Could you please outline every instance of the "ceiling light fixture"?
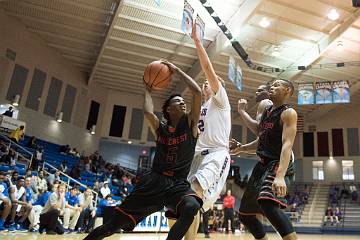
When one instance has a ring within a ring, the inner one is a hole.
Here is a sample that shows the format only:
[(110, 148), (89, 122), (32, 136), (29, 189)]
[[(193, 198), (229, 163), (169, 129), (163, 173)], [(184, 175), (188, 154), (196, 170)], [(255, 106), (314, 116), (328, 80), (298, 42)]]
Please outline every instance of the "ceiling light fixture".
[(337, 50), (341, 51), (345, 48), (344, 47), (343, 41), (339, 40), (337, 43)]
[(56, 117), (56, 121), (60, 123), (63, 121), (63, 112), (59, 112)]
[(328, 14), (328, 18), (333, 21), (337, 20), (339, 17), (340, 16), (336, 9), (332, 9)]
[(17, 96), (16, 94), (13, 100), (12, 105), (16, 107), (19, 106), (20, 96), (18, 93)]
[(280, 56), (280, 50), (279, 46), (275, 46), (272, 53), (272, 56), (276, 57)]
[(264, 28), (266, 28), (270, 25), (270, 21), (265, 17), (263, 17), (261, 21), (259, 23), (260, 26)]
[(97, 125), (92, 125), (91, 129), (90, 130), (90, 134), (93, 135), (95, 134), (96, 126)]

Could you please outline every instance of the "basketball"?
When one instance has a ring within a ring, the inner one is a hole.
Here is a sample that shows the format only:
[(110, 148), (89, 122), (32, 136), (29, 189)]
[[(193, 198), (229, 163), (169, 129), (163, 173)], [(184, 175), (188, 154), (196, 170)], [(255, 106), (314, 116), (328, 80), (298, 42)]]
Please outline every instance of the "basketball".
[(144, 72), (144, 76), (143, 77), (144, 81), (148, 87), (154, 90), (160, 90), (166, 88), (169, 84), (171, 80), (171, 77), (172, 73), (168, 66), (164, 64), (163, 64), (159, 61), (153, 61), (152, 63), (148, 64)]

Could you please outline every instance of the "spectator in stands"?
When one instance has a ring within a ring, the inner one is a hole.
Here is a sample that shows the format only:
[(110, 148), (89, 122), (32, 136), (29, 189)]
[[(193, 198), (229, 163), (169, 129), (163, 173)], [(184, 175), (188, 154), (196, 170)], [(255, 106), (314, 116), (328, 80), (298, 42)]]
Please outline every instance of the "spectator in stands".
[(65, 198), (65, 191), (66, 187), (65, 184), (60, 184), (50, 196), (43, 209), (40, 216), (40, 225), (39, 232), (42, 233), (46, 228), (46, 233), (49, 234), (63, 234), (64, 232), (63, 226), (61, 224), (58, 220), (58, 217), (64, 213), (66, 201)]
[(13, 184), (16, 184), (19, 177), (19, 173), (17, 171), (13, 171), (11, 179)]
[(97, 180), (94, 182), (93, 191), (99, 194), (100, 192), (100, 185), (98, 180)]
[(26, 143), (26, 147), (34, 149), (37, 149), (38, 147), (38, 145), (36, 143), (36, 137), (34, 136), (32, 136), (29, 140), (27, 144)]
[(342, 217), (342, 213), (340, 209), (338, 208), (340, 207), (336, 207), (335, 212), (335, 219), (337, 223), (337, 224), (341, 221)]
[(78, 205), (78, 203), (77, 188), (73, 187), (70, 190), (70, 192), (66, 192), (65, 197), (67, 203), (65, 208), (64, 217), (64, 222), (63, 224), (65, 233), (70, 233), (75, 231), (75, 228), (79, 218), (81, 212), (81, 208)]
[(63, 154), (68, 154), (71, 149), (70, 149), (69, 145), (64, 145), (60, 147), (59, 152)]
[[(9, 189), (9, 195), (11, 200), (12, 206), (11, 214), (10, 225), (9, 229), (13, 230), (15, 228), (20, 231), (25, 230), (26, 230), (23, 223), (28, 217), (32, 208), (32, 204), (26, 201), (26, 190), (24, 186), (25, 181), (23, 177), (19, 177), (17, 180), (16, 185), (14, 185), (10, 184)], [(15, 222), (15, 218), (17, 214), (21, 216), (16, 225)]]
[(350, 187), (350, 191), (351, 197), (353, 202), (357, 202), (358, 198), (358, 194), (357, 189), (355, 185), (351, 185)]
[(93, 228), (95, 223), (96, 213), (96, 209), (93, 205), (93, 196), (90, 188), (87, 188), (84, 193), (80, 194), (79, 197), (79, 204), (80, 206), (83, 210), (80, 215), (78, 222), (78, 227), (79, 227), (78, 231), (81, 232), (86, 231), (84, 232), (89, 233)]
[(60, 171), (52, 169), (51, 173), (49, 174), (47, 178), (47, 182), (51, 184), (52, 185), (53, 185), (55, 181), (60, 181)]
[(78, 157), (80, 157), (80, 153), (78, 152), (76, 148), (74, 148), (68, 152), (70, 153), (68, 154)]
[(5, 176), (5, 172), (1, 171), (0, 172), (0, 231), (2, 231), (7, 230), (4, 225), (5, 222), (11, 211), (12, 207), (11, 201), (8, 194), (8, 185), (6, 182), (11, 180)]
[(4, 141), (0, 139), (0, 156), (8, 152), (8, 148), (4, 142)]
[(104, 210), (106, 207), (110, 207), (120, 205), (121, 203), (121, 201), (114, 201), (111, 194), (110, 194), (105, 197), (105, 198), (100, 200), (96, 211), (96, 216), (99, 217), (103, 217)]
[(39, 194), (41, 194), (45, 192), (48, 188), (46, 179), (44, 177), (44, 173), (41, 169), (41, 171), (39, 171), (39, 173), (37, 177), (35, 177), (35, 180), (34, 180)]
[(29, 213), (28, 218), (30, 223), (29, 228), (30, 231), (34, 232), (38, 230), (39, 228), (39, 219), (42, 208), (42, 207), (37, 205), (35, 206), (33, 205), (34, 195), (31, 185), (32, 179), (31, 177), (26, 177), (25, 180), (25, 199), (28, 204), (31, 204), (31, 209)]
[(8, 109), (8, 110), (5, 111), (2, 115), (10, 117), (13, 117), (13, 113), (14, 111), (12, 106), (11, 105)]
[[(26, 169), (25, 178), (29, 177), (31, 178), (32, 177), (32, 173), (31, 169), (27, 168), (29, 169)], [(25, 180), (26, 180), (27, 179), (25, 179)]]
[(19, 143), (20, 139), (22, 139), (24, 135), (24, 127), (23, 125), (21, 126), (12, 132), (10, 133), (9, 138), (13, 141), (17, 143)]
[(103, 186), (100, 190), (102, 198), (104, 198), (108, 195), (111, 194), (111, 191), (109, 187), (108, 181), (105, 181)]
[(331, 225), (333, 225), (333, 217), (334, 217), (332, 208), (330, 207), (328, 207), (325, 212), (324, 223), (324, 227), (329, 219), (331, 221)]
[(79, 165), (75, 165), (71, 170), (69, 175), (71, 175), (69, 176), (75, 179), (79, 179), (80, 177), (80, 169)]
[(227, 190), (227, 195), (224, 199), (223, 201), (224, 213), (224, 224), (225, 232), (227, 233), (229, 232), (228, 227), (228, 222), (230, 219), (231, 223), (231, 229), (233, 234), (235, 233), (234, 220), (234, 211), (235, 199), (231, 194), (231, 189)]
[(43, 161), (43, 149), (40, 145), (38, 149), (36, 149), (35, 155), (34, 153), (31, 165), (32, 170), (37, 171), (39, 170), (39, 166)]
[(65, 160), (63, 161), (62, 162), (59, 168), (61, 169), (59, 170), (63, 172), (66, 173), (68, 168), (67, 169), (66, 162)]
[(16, 154), (14, 150), (13, 149), (9, 149), (8, 153), (3, 155), (1, 158), (1, 163), (6, 165), (15, 166), (16, 164)]
[(298, 212), (299, 210), (296, 203), (294, 203), (291, 205), (290, 212)]

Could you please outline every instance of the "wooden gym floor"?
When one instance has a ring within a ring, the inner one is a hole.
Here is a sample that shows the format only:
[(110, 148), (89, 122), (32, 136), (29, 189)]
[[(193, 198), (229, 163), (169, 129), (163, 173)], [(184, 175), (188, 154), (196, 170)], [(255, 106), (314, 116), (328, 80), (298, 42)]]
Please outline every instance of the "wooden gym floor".
[[(0, 239), (3, 240), (71, 240), (69, 239), (79, 240), (83, 239), (86, 235), (73, 234), (63, 235), (45, 235), (29, 233), (0, 233)], [(166, 238), (166, 234), (135, 233), (129, 234), (117, 234), (105, 239), (108, 240), (165, 240)], [(341, 240), (359, 240), (360, 236), (334, 235), (317, 235), (303, 234), (299, 234), (299, 240), (335, 240), (341, 238)], [(254, 239), (250, 234), (246, 233), (236, 233), (235, 235), (229, 234), (228, 235), (220, 233), (212, 233), (210, 239), (215, 240), (252, 240)], [(269, 240), (281, 240), (280, 236), (273, 234), (269, 234)], [(196, 240), (205, 239), (203, 234), (198, 234)]]

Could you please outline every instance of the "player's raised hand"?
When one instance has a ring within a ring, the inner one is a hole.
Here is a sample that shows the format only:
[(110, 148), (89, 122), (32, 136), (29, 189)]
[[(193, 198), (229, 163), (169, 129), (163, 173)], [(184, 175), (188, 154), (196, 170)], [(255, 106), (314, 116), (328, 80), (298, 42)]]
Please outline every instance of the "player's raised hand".
[(170, 62), (166, 60), (161, 59), (160, 62), (165, 65), (168, 66), (168, 67), (171, 71), (173, 73), (178, 71), (176, 70), (180, 70), (179, 69), (177, 66)]
[(238, 102), (238, 109), (239, 113), (241, 111), (246, 111), (247, 107), (247, 100), (245, 99), (239, 99)]
[(196, 42), (196, 41), (200, 41), (199, 38), (198, 33), (197, 35), (196, 22), (196, 18), (193, 17), (193, 21), (192, 28), (191, 38)]

